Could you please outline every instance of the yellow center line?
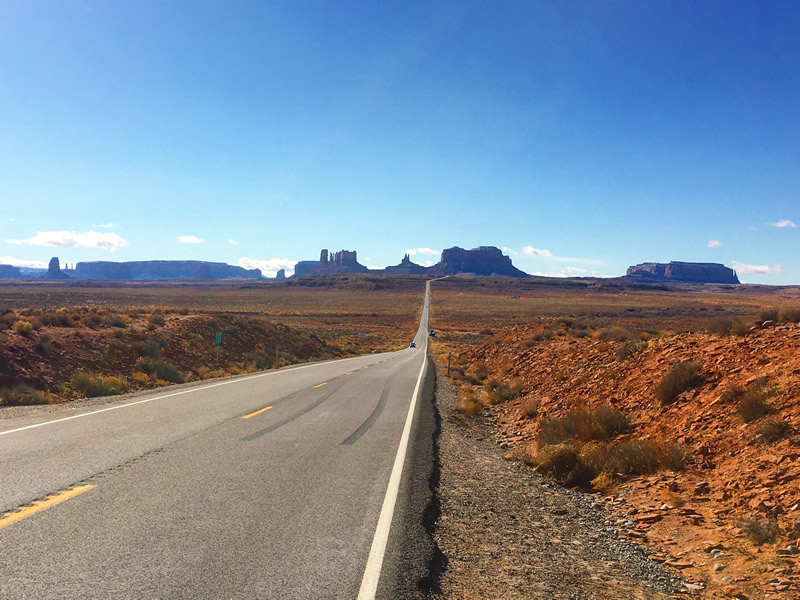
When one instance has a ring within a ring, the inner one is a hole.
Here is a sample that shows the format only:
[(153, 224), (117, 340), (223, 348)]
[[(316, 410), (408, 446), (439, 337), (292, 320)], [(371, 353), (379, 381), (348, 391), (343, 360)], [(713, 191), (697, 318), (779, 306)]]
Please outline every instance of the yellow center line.
[(19, 511), (3, 516), (0, 520), (0, 529), (8, 526), (24, 519), (36, 513), (47, 509), (69, 499), (74, 497), (95, 487), (95, 485), (86, 485), (78, 486), (37, 502), (30, 506), (26, 507)]
[(272, 406), (267, 406), (265, 407), (257, 410), (241, 417), (244, 419), (248, 419), (268, 410), (272, 408)]
[(322, 382), (322, 383), (315, 385), (314, 388), (318, 388), (323, 386), (327, 384), (327, 382)]
[(349, 375), (353, 373), (353, 371), (349, 371), (351, 372), (347, 372), (346, 375)]

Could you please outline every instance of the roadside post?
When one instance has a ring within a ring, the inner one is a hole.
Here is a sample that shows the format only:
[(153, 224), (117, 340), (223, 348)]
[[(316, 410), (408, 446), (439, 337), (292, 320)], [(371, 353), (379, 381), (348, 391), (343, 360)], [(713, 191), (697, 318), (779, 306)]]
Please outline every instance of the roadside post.
[(279, 368), (279, 360), (280, 348), (279, 344), (276, 344), (276, 357), (274, 367), (275, 369)]
[(216, 350), (216, 366), (219, 367), (219, 353), (221, 342), (221, 332), (216, 332), (215, 342)]

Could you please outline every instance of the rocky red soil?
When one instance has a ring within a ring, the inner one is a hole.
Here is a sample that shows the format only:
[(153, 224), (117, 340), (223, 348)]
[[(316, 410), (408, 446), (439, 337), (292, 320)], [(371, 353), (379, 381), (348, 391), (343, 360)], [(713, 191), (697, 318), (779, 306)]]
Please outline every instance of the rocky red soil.
[[(612, 406), (627, 413), (634, 426), (622, 438), (651, 440), (657, 443), (676, 443), (687, 447), (691, 456), (682, 470), (620, 480), (610, 492), (595, 502), (606, 507), (631, 538), (650, 546), (653, 557), (697, 586), (695, 592), (709, 598), (800, 598), (800, 482), (800, 325), (783, 324), (753, 331), (742, 337), (715, 337), (705, 333), (688, 333), (648, 340), (626, 358), (617, 357), (623, 343), (560, 335), (534, 342), (529, 340), (543, 328), (521, 325), (504, 328), (492, 338), (464, 352), (460, 358), (473, 373), (481, 364), (489, 367), (491, 379), (522, 382), (522, 394), (518, 399), (485, 408), (483, 413), (501, 443), (518, 452), (535, 445), (541, 422), (548, 416), (564, 416), (573, 406)], [(701, 384), (681, 394), (674, 403), (665, 406), (656, 400), (653, 390), (676, 361), (701, 361)], [(745, 423), (728, 391), (735, 385), (745, 387), (765, 376), (770, 414)], [(758, 545), (739, 527), (746, 518), (764, 524), (773, 519), (778, 525), (777, 541)], [(781, 440), (767, 441), (761, 436), (768, 418), (788, 425)], [(522, 403), (535, 396), (539, 398), (538, 416), (527, 418), (521, 410)]]

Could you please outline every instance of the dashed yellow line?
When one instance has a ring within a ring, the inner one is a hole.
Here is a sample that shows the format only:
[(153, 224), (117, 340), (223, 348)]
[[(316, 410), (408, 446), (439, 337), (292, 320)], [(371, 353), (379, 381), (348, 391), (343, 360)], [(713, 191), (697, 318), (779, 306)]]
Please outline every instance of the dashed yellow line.
[(72, 498), (89, 490), (97, 486), (89, 484), (75, 487), (50, 497), (44, 500), (39, 501), (30, 506), (26, 507), (19, 511), (3, 516), (0, 520), (0, 529), (4, 528), (15, 523), (67, 500)]
[(267, 406), (265, 407), (257, 410), (241, 417), (244, 419), (248, 419), (266, 411), (272, 408), (272, 406)]
[(351, 372), (347, 372), (346, 375), (349, 375), (353, 373), (353, 371), (349, 371)]
[(327, 384), (327, 382), (322, 382), (322, 383), (315, 385), (314, 388), (318, 388), (323, 386)]

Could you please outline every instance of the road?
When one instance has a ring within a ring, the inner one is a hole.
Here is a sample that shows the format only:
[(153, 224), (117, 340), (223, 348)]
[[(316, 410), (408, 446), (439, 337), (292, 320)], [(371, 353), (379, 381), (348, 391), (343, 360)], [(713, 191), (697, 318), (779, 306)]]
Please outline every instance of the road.
[(294, 367), (189, 387), (168, 388), (101, 406), (0, 421), (0, 599), (103, 598), (405, 598), (396, 586), (413, 585), (414, 568), (424, 569), (426, 548), (418, 543), (430, 469), (433, 423), (427, 358), (429, 287), (428, 283), (414, 349)]

